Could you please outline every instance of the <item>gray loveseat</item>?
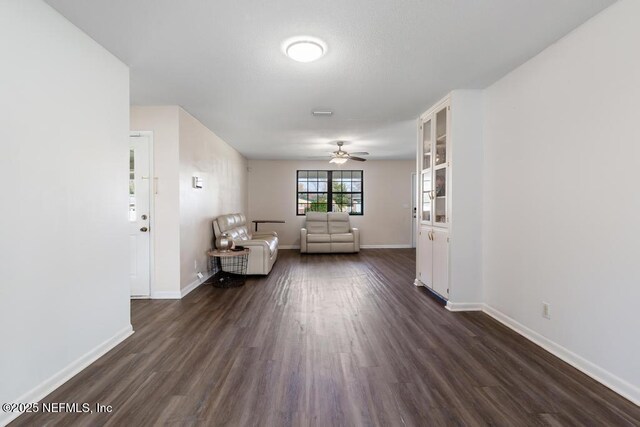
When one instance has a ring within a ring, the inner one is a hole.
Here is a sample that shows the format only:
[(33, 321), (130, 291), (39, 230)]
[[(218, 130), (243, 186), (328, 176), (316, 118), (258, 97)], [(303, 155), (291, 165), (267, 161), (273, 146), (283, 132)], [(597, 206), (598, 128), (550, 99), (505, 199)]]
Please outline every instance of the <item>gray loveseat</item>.
[(308, 212), (306, 215), (306, 227), (301, 229), (301, 253), (352, 253), (359, 252), (360, 248), (360, 241), (359, 230), (350, 226), (349, 214), (341, 212), (331, 212), (327, 213), (319, 212)]

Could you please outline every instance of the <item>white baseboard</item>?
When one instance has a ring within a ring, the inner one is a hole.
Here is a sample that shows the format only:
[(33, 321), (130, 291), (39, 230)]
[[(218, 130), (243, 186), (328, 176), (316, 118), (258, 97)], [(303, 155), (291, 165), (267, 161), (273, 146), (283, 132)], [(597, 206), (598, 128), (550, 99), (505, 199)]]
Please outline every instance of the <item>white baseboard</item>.
[[(13, 401), (16, 403), (23, 403), (38, 402), (98, 359), (134, 333), (132, 326), (128, 325), (113, 336), (97, 346), (31, 390)], [(19, 416), (21, 412), (14, 412), (10, 413), (0, 413), (0, 425), (4, 426)]]
[(481, 311), (485, 313), (496, 320), (570, 365), (629, 400), (635, 404), (640, 406), (640, 389), (632, 384), (587, 360), (573, 352), (527, 327), (496, 309), (484, 303), (459, 303), (447, 302), (446, 308), (451, 311), (455, 312), (468, 311)]
[(150, 299), (181, 299), (182, 295), (181, 291), (152, 291), (150, 297)]
[(182, 288), (180, 294), (180, 298), (183, 298), (188, 294), (210, 278), (213, 274), (214, 273), (207, 273), (202, 280), (198, 279), (197, 279), (188, 285), (184, 288)]
[[(363, 249), (399, 249), (412, 248), (411, 244), (384, 244), (382, 245), (361, 245), (360, 248)], [(300, 249), (300, 245), (279, 245), (279, 249), (294, 249), (296, 250)]]
[(446, 309), (453, 312), (466, 311), (484, 311), (484, 303), (458, 303), (447, 301)]
[(207, 273), (202, 280), (197, 279), (179, 291), (152, 291), (150, 297), (152, 299), (181, 299), (198, 287), (212, 276), (212, 273)]
[(380, 244), (378, 245), (361, 245), (360, 248), (363, 249), (401, 249), (412, 248), (411, 244)]
[(482, 311), (493, 318), (539, 346), (617, 393), (629, 400), (635, 404), (640, 406), (640, 389), (621, 378), (600, 367), (547, 338), (527, 327), (487, 304), (483, 304)]

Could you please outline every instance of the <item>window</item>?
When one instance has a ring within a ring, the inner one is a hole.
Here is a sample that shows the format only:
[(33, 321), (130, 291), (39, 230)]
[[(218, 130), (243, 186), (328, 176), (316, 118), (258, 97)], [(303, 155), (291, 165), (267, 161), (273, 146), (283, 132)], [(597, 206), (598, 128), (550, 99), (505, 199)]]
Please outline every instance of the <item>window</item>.
[(297, 175), (297, 215), (304, 215), (308, 212), (346, 212), (352, 215), (363, 215), (363, 170), (340, 170), (336, 171), (318, 170), (298, 170)]
[(130, 149), (130, 162), (129, 185), (129, 221), (133, 222), (137, 221), (136, 206), (135, 180), (135, 153), (134, 149)]

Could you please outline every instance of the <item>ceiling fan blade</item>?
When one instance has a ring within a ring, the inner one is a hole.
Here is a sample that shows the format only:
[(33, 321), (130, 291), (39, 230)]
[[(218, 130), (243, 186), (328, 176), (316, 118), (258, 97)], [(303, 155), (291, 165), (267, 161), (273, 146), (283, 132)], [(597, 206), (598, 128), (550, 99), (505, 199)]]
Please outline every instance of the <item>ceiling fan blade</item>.
[(359, 157), (353, 156), (349, 156), (350, 161), (351, 160), (363, 162), (367, 160), (368, 159), (366, 159)]
[(367, 152), (352, 152), (349, 154), (356, 155), (369, 155), (369, 153)]

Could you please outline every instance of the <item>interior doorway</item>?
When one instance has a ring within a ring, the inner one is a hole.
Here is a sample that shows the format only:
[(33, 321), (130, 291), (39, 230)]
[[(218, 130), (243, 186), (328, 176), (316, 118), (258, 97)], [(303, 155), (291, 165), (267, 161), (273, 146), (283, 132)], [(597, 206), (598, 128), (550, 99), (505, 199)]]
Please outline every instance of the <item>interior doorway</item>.
[(129, 270), (131, 298), (149, 298), (151, 294), (152, 266), (152, 238), (153, 198), (152, 191), (153, 183), (152, 174), (153, 164), (152, 159), (153, 141), (151, 132), (131, 132), (129, 140), (129, 206), (128, 211), (129, 229), (130, 266)]

